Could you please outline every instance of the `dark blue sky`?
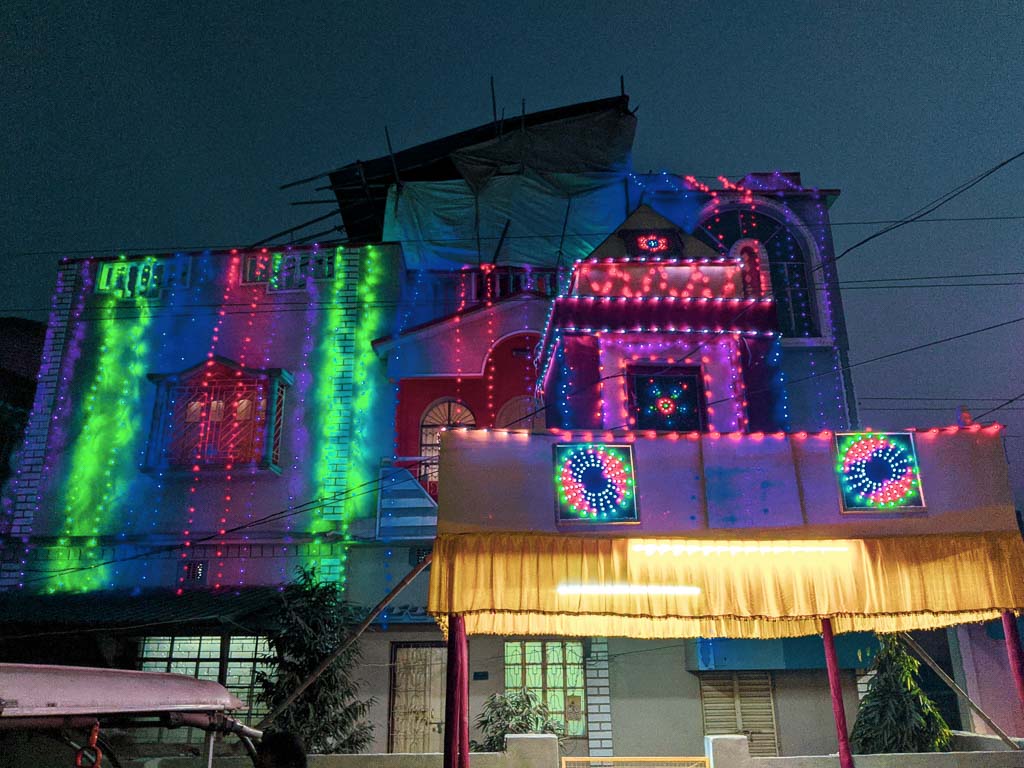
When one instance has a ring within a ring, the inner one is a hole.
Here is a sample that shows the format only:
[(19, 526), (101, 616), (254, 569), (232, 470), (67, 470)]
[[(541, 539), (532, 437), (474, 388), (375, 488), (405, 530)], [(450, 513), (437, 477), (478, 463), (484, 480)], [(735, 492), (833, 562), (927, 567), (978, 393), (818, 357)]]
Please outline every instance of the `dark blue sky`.
[[(495, 76), (500, 105), (513, 115), (524, 96), (530, 111), (616, 94), (621, 73), (640, 117), (634, 156), (636, 168), (734, 176), (753, 170), (800, 170), (806, 184), (844, 190), (831, 212), (836, 223), (899, 218), (1024, 147), (1024, 55), (1018, 3), (609, 3), (322, 3), (68, 4), (8, 0), (0, 10), (0, 168), (1, 313), (45, 317), (57, 253), (249, 243), (315, 214), (286, 204), (304, 195), (277, 191), (277, 184), (385, 153), (384, 124), (401, 148), (490, 120), (489, 74)], [(850, 291), (845, 294), (854, 361), (1024, 315), (1024, 275), (990, 279), (1010, 286)], [(1024, 323), (855, 370), (858, 395), (1007, 399), (1024, 389)], [(906, 276), (1024, 271), (1024, 219), (913, 224), (855, 251), (839, 263), (843, 281)], [(1024, 216), (1024, 158), (945, 207), (936, 217)], [(952, 411), (864, 411), (864, 424), (878, 427), (951, 422)], [(1002, 411), (1018, 492), (1024, 494), (1024, 407)], [(833, 230), (839, 250), (873, 231), (878, 225), (840, 225)], [(944, 402), (871, 401), (861, 407), (940, 407)]]

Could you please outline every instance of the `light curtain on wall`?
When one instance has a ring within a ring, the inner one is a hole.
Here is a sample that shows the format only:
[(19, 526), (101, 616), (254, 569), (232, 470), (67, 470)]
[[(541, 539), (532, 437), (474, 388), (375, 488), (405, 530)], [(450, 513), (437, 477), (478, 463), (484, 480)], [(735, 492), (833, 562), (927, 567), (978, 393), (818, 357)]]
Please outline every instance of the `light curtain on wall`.
[(447, 615), (462, 614), (469, 634), (578, 636), (621, 636), (647, 638), (725, 637), (766, 639), (818, 634), (822, 617), (831, 617), (835, 632), (868, 631), (890, 632), (934, 628), (998, 618), (1002, 610), (1024, 610), (1024, 543), (1017, 532), (843, 540), (715, 541), (691, 539), (614, 538), (503, 533), (439, 535), (434, 548), (428, 608), (446, 632)]

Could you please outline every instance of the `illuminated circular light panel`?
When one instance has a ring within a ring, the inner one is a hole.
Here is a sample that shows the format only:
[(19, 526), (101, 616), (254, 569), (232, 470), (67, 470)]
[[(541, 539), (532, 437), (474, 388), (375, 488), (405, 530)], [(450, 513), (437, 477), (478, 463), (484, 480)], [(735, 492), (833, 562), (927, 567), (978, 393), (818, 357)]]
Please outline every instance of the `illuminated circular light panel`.
[(638, 236), (636, 241), (638, 249), (647, 253), (661, 253), (669, 250), (669, 242), (667, 237), (652, 233)]
[(840, 483), (844, 510), (881, 510), (924, 506), (915, 447), (911, 433), (868, 433), (840, 433), (836, 434), (837, 456), (837, 472)]
[(632, 446), (590, 443), (554, 445), (555, 481), (559, 521), (577, 521), (597, 523), (632, 522), (638, 521), (634, 481)]

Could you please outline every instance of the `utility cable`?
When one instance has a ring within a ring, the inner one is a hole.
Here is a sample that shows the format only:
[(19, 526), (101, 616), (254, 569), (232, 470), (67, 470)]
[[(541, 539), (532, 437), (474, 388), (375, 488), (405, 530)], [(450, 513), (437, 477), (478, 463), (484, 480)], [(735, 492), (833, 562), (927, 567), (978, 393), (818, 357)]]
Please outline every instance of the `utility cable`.
[[(1016, 396), (1007, 400), (999, 405), (996, 406), (972, 418), (978, 419), (1000, 410), (1023, 398), (1024, 398), (1024, 391)], [(1012, 410), (1020, 410), (1018, 409), (1009, 409)]]
[(1023, 150), (990, 168), (956, 187), (905, 218), (887, 226), (864, 238), (850, 246), (833, 258), (824, 260), (811, 270), (816, 271), (821, 269), (827, 264), (834, 264), (854, 250), (884, 235), (910, 223), (920, 220), (972, 188), (988, 177), (1007, 165), (1024, 156)]

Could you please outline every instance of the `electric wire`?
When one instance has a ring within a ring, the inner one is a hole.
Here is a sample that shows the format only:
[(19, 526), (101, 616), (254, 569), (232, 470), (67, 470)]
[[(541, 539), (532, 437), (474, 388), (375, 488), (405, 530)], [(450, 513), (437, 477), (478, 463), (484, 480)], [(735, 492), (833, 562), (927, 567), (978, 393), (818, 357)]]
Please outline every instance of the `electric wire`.
[(854, 250), (901, 227), (919, 220), (966, 192), (997, 171), (1024, 156), (1023, 150), (961, 184), (904, 218), (881, 229), (849, 246), (836, 256), (824, 260), (812, 269), (812, 272), (823, 268), (827, 264), (833, 265)]

